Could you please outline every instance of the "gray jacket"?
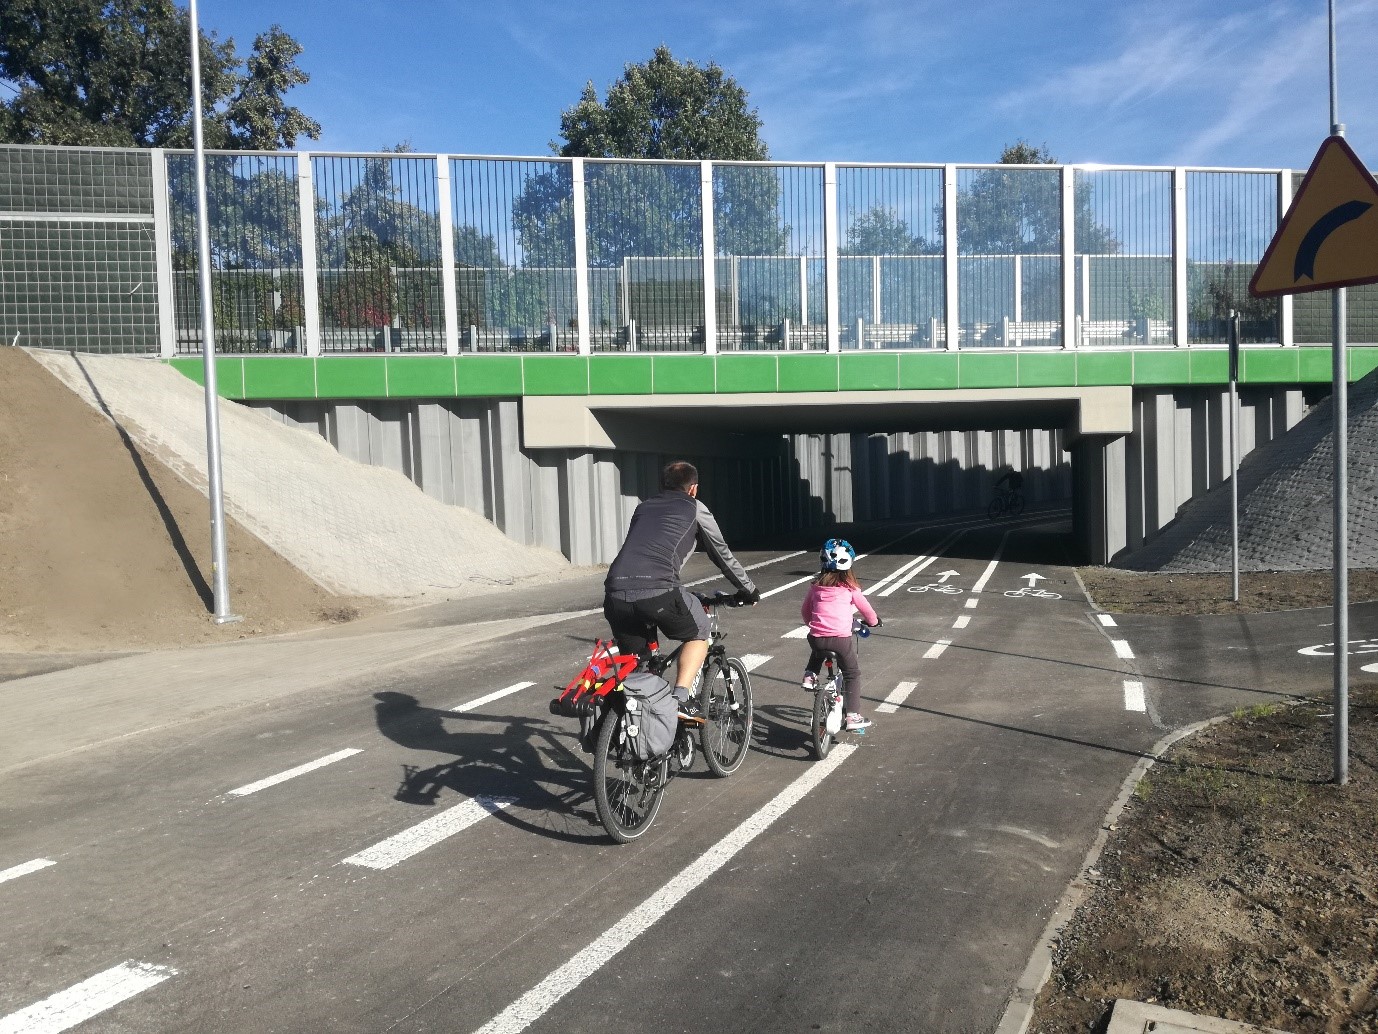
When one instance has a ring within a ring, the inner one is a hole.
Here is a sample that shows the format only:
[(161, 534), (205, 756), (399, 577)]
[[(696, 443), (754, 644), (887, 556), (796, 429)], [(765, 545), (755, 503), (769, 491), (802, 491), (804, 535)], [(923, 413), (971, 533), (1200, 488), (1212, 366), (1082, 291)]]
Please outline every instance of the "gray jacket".
[(605, 588), (608, 593), (630, 593), (640, 597), (681, 587), (680, 571), (697, 546), (701, 547), (712, 562), (739, 590), (754, 591), (755, 585), (726, 544), (716, 519), (704, 504), (681, 490), (667, 490), (640, 503), (635, 510), (625, 540), (606, 577)]

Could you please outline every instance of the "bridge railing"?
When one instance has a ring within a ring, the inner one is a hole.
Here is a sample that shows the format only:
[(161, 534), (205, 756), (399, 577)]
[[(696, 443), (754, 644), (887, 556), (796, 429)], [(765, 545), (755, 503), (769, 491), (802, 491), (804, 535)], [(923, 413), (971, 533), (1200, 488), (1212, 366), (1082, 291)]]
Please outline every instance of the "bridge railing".
[[(1328, 344), (1329, 304), (1321, 295), (1255, 301), (1246, 286), (1302, 174), (1288, 170), (1029, 165), (666, 162), (444, 155), (215, 152), (207, 162), (216, 347), (223, 352), (275, 354), (552, 352), (577, 353), (1010, 349), (1170, 348), (1224, 344), (1229, 312), (1240, 311), (1246, 344)], [(174, 355), (201, 351), (193, 160), (189, 152), (2, 146), (0, 161), (0, 331), (18, 342), (55, 347)], [(1349, 340), (1378, 343), (1378, 288), (1351, 289)]]

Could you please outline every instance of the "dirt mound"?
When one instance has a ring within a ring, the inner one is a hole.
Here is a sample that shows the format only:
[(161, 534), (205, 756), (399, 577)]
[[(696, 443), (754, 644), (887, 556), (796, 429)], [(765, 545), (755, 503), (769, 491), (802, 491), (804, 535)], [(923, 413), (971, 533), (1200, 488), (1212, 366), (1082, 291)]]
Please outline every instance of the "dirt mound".
[[(1246, 571), (1323, 571), (1332, 568), (1333, 404), (1326, 398), (1287, 433), (1253, 451), (1239, 466), (1240, 568)], [(1184, 505), (1173, 522), (1143, 547), (1114, 561), (1114, 566), (1144, 571), (1211, 572), (1231, 570), (1230, 486), (1228, 481)], [(1378, 568), (1378, 402), (1377, 370), (1351, 386), (1348, 393), (1349, 553), (1351, 568)]]
[(242, 624), (216, 625), (208, 618), (213, 611), (209, 510), (207, 498), (55, 379), (21, 349), (0, 348), (0, 651), (86, 651), (142, 649), (235, 639), (247, 635), (300, 629), (378, 609), (379, 603), (328, 593), (234, 521), (226, 522), (232, 609), (246, 618)]

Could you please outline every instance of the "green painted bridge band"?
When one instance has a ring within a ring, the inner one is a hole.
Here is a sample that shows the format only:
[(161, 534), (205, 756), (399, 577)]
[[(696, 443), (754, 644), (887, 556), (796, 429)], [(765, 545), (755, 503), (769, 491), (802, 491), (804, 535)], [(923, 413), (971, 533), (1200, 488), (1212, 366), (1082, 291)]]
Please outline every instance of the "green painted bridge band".
[[(581, 356), (507, 355), (226, 356), (217, 359), (217, 388), (222, 397), (238, 400), (509, 397), (527, 396), (788, 393), (1118, 386), (1217, 385), (1227, 384), (1228, 358), (1225, 349), (1195, 349), (988, 353), (968, 352), (841, 354), (672, 355), (658, 354)], [(1330, 383), (1331, 350), (1325, 346), (1243, 349), (1241, 384)], [(1378, 368), (1378, 347), (1350, 348), (1349, 375), (1353, 381)], [(168, 362), (199, 384), (204, 378), (201, 357), (176, 357)]]

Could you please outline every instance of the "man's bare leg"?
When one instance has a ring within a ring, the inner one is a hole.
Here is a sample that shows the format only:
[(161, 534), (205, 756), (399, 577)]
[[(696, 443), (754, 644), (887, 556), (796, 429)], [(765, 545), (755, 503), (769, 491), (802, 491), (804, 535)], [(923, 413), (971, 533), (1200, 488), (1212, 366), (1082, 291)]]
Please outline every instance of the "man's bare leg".
[(690, 640), (684, 642), (678, 657), (676, 689), (690, 690), (696, 677), (706, 658), (708, 650), (707, 640)]

